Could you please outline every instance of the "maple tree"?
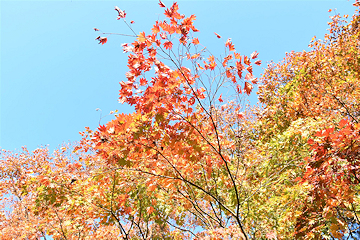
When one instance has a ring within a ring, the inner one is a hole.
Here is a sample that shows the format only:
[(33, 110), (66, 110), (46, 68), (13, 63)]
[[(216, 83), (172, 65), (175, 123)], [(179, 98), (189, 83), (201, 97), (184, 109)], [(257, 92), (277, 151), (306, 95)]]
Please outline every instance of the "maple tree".
[[(230, 38), (225, 41), (225, 56), (217, 58), (206, 49), (194, 35), (198, 31), (193, 24), (196, 15), (186, 16), (179, 14), (177, 2), (168, 8), (160, 1), (159, 6), (165, 8), (165, 21), (156, 21), (149, 35), (144, 32), (135, 35), (136, 39), (132, 44), (123, 44), (123, 51), (128, 54), (127, 82), (121, 81), (119, 102), (133, 105), (136, 112), (129, 114), (116, 114), (115, 119), (93, 131), (88, 129), (82, 134), (84, 138), (71, 154), (60, 149), (52, 155), (45, 149), (15, 154), (4, 151), (4, 172), (2, 180), (8, 184), (3, 193), (4, 197), (11, 192), (11, 198), (4, 201), (13, 210), (3, 216), (2, 232), (10, 236), (33, 238), (49, 235), (56, 239), (93, 238), (155, 239), (218, 238), (228, 237), (246, 239), (253, 230), (251, 224), (247, 223), (243, 205), (247, 202), (248, 192), (244, 190), (241, 174), (247, 167), (241, 163), (242, 153), (248, 146), (241, 141), (241, 132), (245, 132), (243, 96), (250, 94), (257, 80), (253, 75), (253, 64), (260, 65), (261, 61), (257, 60), (258, 53), (254, 52), (250, 57), (238, 54)], [(126, 24), (126, 12), (115, 6), (119, 20), (123, 19)], [(108, 41), (108, 37), (100, 36), (96, 38), (102, 45)], [(222, 96), (224, 92), (233, 98), (230, 102)], [(19, 225), (22, 220), (28, 224)], [(222, 37), (215, 33), (217, 39)]]
[[(258, 133), (262, 136), (257, 148), (270, 154), (269, 160), (271, 169), (278, 169), (286, 165), (288, 169), (279, 175), (277, 187), (275, 187), (277, 194), (270, 194), (269, 203), (276, 201), (279, 197), (292, 200), (280, 205), (283, 210), (278, 220), (290, 219), (289, 224), (294, 237), (302, 239), (341, 239), (346, 234), (351, 237), (356, 230), (358, 221), (359, 197), (358, 193), (359, 183), (358, 179), (359, 153), (359, 109), (360, 89), (358, 85), (359, 65), (358, 59), (359, 53), (359, 10), (357, 9), (351, 20), (347, 21), (348, 17), (337, 14), (331, 17), (329, 33), (325, 35), (324, 40), (319, 40), (314, 37), (310, 45), (311, 50), (307, 52), (292, 52), (287, 54), (283, 62), (277, 64), (273, 63), (268, 66), (262, 78), (262, 84), (259, 88), (259, 99), (265, 106), (258, 124)], [(283, 235), (285, 231), (279, 226), (277, 230), (278, 234)], [(286, 205), (291, 206), (290, 212)], [(354, 6), (360, 6), (357, 1)]]
[[(357, 10), (349, 23), (338, 15), (333, 16), (329, 32), (323, 40), (313, 39), (310, 52), (288, 53), (283, 62), (269, 64), (262, 77), (258, 79), (253, 76), (253, 67), (261, 64), (256, 51), (249, 56), (238, 54), (230, 38), (224, 41), (225, 56), (216, 57), (196, 38), (195, 15), (186, 17), (178, 12), (179, 8), (176, 2), (169, 7), (159, 0), (159, 6), (164, 9), (165, 20), (155, 22), (150, 33), (141, 32), (137, 34), (127, 22), (125, 11), (116, 6), (117, 20), (123, 20), (133, 33), (136, 41), (121, 45), (128, 57), (126, 81), (120, 81), (119, 102), (134, 106), (135, 112), (128, 114), (115, 112), (115, 119), (93, 130), (86, 128), (80, 143), (73, 145), (65, 145), (51, 153), (45, 148), (14, 153), (2, 149), (0, 169), (1, 195), (0, 234), (5, 239), (46, 239), (49, 235), (54, 239), (301, 239), (341, 239), (345, 234), (352, 235), (358, 221), (359, 201), (359, 151), (360, 141), (358, 76), (359, 72), (359, 11)], [(258, 94), (261, 106), (253, 107), (246, 106), (246, 98), (260, 81)], [(101, 35), (95, 39), (103, 45), (113, 33), (104, 33), (95, 28)], [(219, 42), (223, 41), (222, 36), (214, 33)]]

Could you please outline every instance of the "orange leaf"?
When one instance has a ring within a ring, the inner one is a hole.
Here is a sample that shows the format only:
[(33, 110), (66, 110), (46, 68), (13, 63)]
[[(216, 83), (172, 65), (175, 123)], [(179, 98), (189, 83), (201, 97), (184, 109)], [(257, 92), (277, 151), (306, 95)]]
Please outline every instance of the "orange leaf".
[(147, 207), (147, 213), (150, 214), (154, 212), (156, 210), (151, 206), (149, 207)]
[(169, 41), (167, 41), (164, 43), (164, 47), (167, 49), (172, 49), (173, 43)]
[(245, 82), (245, 84), (244, 89), (247, 94), (250, 95), (251, 91), (252, 91), (253, 87), (249, 82)]
[(249, 66), (250, 64), (250, 60), (246, 55), (244, 58), (244, 63)]
[(235, 51), (235, 48), (231, 41), (231, 38), (230, 38), (226, 41), (225, 46), (227, 46), (229, 49), (229, 51)]
[(199, 39), (198, 38), (194, 38), (192, 41), (192, 42), (194, 45), (198, 45), (199, 43)]
[(157, 24), (153, 26), (152, 31), (153, 34), (156, 34), (160, 32), (160, 29), (159, 24), (158, 26)]
[(142, 33), (139, 33), (137, 40), (141, 43), (146, 41), (145, 32), (140, 32)]
[(343, 128), (348, 122), (346, 119), (342, 119), (339, 123), (339, 128)]

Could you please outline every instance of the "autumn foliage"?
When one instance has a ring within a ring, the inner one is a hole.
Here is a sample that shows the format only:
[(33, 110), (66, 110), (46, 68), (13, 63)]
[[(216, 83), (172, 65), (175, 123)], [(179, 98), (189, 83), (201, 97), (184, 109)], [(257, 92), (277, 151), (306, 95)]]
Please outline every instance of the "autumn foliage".
[[(265, 71), (259, 91), (259, 99), (265, 106), (259, 121), (260, 130), (262, 141), (261, 147), (265, 146), (265, 150), (277, 155), (275, 160), (282, 164), (288, 164), (290, 170), (286, 176), (288, 187), (287, 191), (302, 195), (301, 199), (294, 197), (291, 213), (295, 220), (294, 230), (295, 236), (301, 239), (322, 239), (341, 238), (345, 234), (353, 237), (351, 230), (356, 233), (359, 222), (358, 217), (358, 208), (359, 124), (359, 107), (360, 91), (358, 78), (359, 74), (359, 11), (357, 10), (349, 23), (346, 15), (342, 17), (338, 14), (331, 17), (329, 33), (321, 40), (313, 38), (310, 45), (312, 51), (306, 52), (294, 52), (287, 54), (283, 62), (276, 64), (270, 64)], [(281, 146), (277, 145), (276, 141), (281, 141)], [(275, 144), (263, 144), (274, 142)]]
[[(128, 58), (126, 80), (120, 82), (119, 102), (134, 106), (135, 112), (128, 114), (116, 112), (114, 119), (95, 130), (86, 128), (79, 143), (63, 147), (51, 153), (45, 148), (14, 153), (3, 150), (1, 154), (1, 199), (0, 230), (1, 239), (38, 239), (51, 237), (55, 239), (297, 239), (337, 239), (354, 234), (358, 225), (360, 139), (359, 110), (359, 14), (358, 9), (349, 23), (339, 15), (333, 16), (329, 32), (323, 40), (313, 39), (308, 52), (288, 53), (282, 63), (269, 63), (260, 80), (253, 75), (253, 68), (262, 64), (255, 50), (249, 57), (238, 53), (230, 38), (224, 40), (216, 32), (215, 36), (225, 51), (224, 56), (216, 57), (204, 46), (196, 35), (199, 30), (194, 26), (195, 14), (187, 17), (179, 13), (179, 4), (173, 3), (169, 8), (159, 0), (159, 6), (164, 9), (165, 20), (156, 21), (150, 33), (141, 32), (137, 34), (126, 21), (126, 12), (115, 6), (118, 20), (123, 20), (134, 33), (135, 41), (121, 45)], [(259, 81), (259, 107), (250, 107), (245, 100)], [(101, 34), (97, 39), (101, 45), (107, 43), (109, 35), (95, 28)]]

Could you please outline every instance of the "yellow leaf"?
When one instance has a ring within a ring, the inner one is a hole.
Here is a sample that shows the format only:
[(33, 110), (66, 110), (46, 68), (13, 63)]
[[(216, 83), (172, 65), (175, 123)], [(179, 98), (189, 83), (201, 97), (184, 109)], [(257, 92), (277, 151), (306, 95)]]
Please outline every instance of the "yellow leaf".
[(138, 36), (137, 40), (141, 43), (146, 41), (145, 32), (140, 32)]

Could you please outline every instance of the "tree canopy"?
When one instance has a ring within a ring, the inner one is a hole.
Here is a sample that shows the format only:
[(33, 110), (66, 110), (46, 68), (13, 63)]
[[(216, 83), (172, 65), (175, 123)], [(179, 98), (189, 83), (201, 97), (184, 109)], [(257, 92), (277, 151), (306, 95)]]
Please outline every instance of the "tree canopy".
[[(127, 56), (127, 81), (120, 82), (119, 102), (134, 106), (135, 112), (128, 114), (115, 112), (115, 118), (94, 130), (86, 128), (79, 143), (66, 145), (51, 153), (45, 147), (30, 151), (25, 148), (20, 152), (1, 151), (1, 199), (0, 232), (3, 239), (78, 239), (341, 239), (345, 236), (357, 236), (359, 204), (360, 118), (359, 55), (360, 16), (358, 8), (352, 17), (335, 14), (329, 24), (329, 31), (322, 40), (313, 37), (309, 51), (287, 53), (282, 62), (268, 64), (262, 76), (256, 79), (252, 70), (262, 64), (256, 51), (249, 56), (238, 54), (231, 39), (223, 40), (224, 56), (215, 56), (196, 38), (195, 15), (187, 16), (182, 15), (176, 2), (167, 7), (160, 0), (158, 5), (164, 9), (165, 20), (157, 20), (150, 32), (133, 33), (137, 40), (122, 46)], [(259, 105), (250, 106), (246, 99), (252, 92), (258, 86)], [(115, 6), (117, 17), (128, 25), (125, 11)], [(101, 44), (106, 44), (108, 40), (99, 29), (94, 28), (100, 35), (96, 40)], [(216, 32), (215, 37), (222, 39)]]

